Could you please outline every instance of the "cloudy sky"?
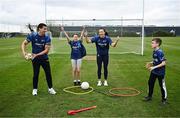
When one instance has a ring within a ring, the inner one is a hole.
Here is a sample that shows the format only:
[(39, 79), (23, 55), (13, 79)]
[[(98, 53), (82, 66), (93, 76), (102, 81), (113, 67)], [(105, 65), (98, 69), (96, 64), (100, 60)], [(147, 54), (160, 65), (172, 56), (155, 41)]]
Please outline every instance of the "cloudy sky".
[[(126, 19), (127, 18), (142, 18), (142, 0), (46, 0), (47, 5), (47, 19), (95, 19), (101, 19), (120, 18), (122, 17)], [(45, 17), (44, 2), (45, 0), (0, 0), (0, 24), (28, 24), (26, 23), (36, 24), (40, 22), (44, 22)], [(161, 25), (159, 26), (167, 25), (171, 25), (180, 26), (180, 0), (145, 0), (145, 24), (148, 25)]]

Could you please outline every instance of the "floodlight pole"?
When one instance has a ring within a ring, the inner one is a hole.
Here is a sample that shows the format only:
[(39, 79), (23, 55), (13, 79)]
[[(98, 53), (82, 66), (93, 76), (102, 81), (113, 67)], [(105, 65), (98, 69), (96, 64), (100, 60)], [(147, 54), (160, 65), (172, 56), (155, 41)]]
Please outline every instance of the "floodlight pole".
[[(92, 19), (93, 23), (93, 27), (95, 31), (96, 32), (95, 23), (96, 19)], [(98, 33), (94, 33), (96, 34)]]
[(141, 47), (142, 45), (141, 50), (141, 55), (144, 55), (144, 12), (145, 8), (144, 10), (145, 2), (145, 0), (143, 0), (143, 7), (142, 11), (143, 9), (142, 16), (142, 43)]
[(45, 22), (47, 25), (47, 5), (46, 0), (44, 0), (44, 12)]

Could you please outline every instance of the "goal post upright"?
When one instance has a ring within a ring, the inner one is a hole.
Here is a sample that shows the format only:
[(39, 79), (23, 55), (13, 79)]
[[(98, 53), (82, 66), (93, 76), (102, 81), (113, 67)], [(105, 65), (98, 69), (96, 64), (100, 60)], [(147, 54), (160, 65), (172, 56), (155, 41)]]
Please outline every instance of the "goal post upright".
[(143, 57), (144, 53), (144, 15), (145, 5), (144, 7), (145, 3), (145, 0), (143, 0), (142, 11), (143, 11), (142, 14), (142, 42), (141, 47), (142, 45), (141, 50), (141, 54)]

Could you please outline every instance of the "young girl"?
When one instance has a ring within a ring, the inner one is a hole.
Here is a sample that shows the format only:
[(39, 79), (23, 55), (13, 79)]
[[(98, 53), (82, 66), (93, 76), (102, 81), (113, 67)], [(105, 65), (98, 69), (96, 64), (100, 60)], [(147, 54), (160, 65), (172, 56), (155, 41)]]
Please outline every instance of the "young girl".
[(97, 86), (101, 86), (102, 85), (101, 78), (101, 74), (102, 64), (103, 62), (104, 72), (104, 77), (105, 81), (104, 82), (104, 86), (108, 86), (107, 79), (108, 75), (108, 71), (109, 55), (109, 46), (110, 44), (113, 48), (114, 47), (116, 46), (119, 39), (119, 38), (118, 36), (118, 40), (114, 41), (116, 42), (112, 42), (111, 38), (108, 35), (108, 34), (104, 28), (100, 28), (99, 31), (99, 35), (95, 36), (90, 39), (88, 39), (87, 34), (86, 32), (85, 35), (87, 44), (88, 43), (94, 43), (96, 44), (97, 56), (97, 60), (98, 72), (97, 70), (98, 78), (98, 82)]
[(71, 55), (72, 71), (72, 75), (74, 80), (73, 81), (75, 86), (78, 85), (80, 85), (81, 84), (80, 79), (80, 72), (82, 60), (83, 54), (82, 56), (82, 51), (81, 49), (83, 45), (82, 45), (84, 30), (85, 29), (83, 26), (83, 29), (81, 33), (80, 37), (79, 39), (78, 34), (74, 34), (73, 36), (73, 40), (70, 40), (70, 38), (66, 32), (65, 31), (63, 27), (61, 27), (61, 29), (64, 33), (70, 46), (71, 46)]

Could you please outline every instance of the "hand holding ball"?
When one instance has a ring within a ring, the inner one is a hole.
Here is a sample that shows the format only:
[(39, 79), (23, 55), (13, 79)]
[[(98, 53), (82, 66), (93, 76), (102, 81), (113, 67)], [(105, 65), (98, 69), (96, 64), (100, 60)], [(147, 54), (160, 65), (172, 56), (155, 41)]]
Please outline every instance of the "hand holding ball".
[(28, 60), (32, 60), (33, 59), (33, 55), (31, 53), (27, 53), (26, 55), (25, 53), (25, 59)]
[(146, 62), (146, 68), (149, 69), (154, 66), (153, 65), (153, 64), (148, 62), (147, 64)]

